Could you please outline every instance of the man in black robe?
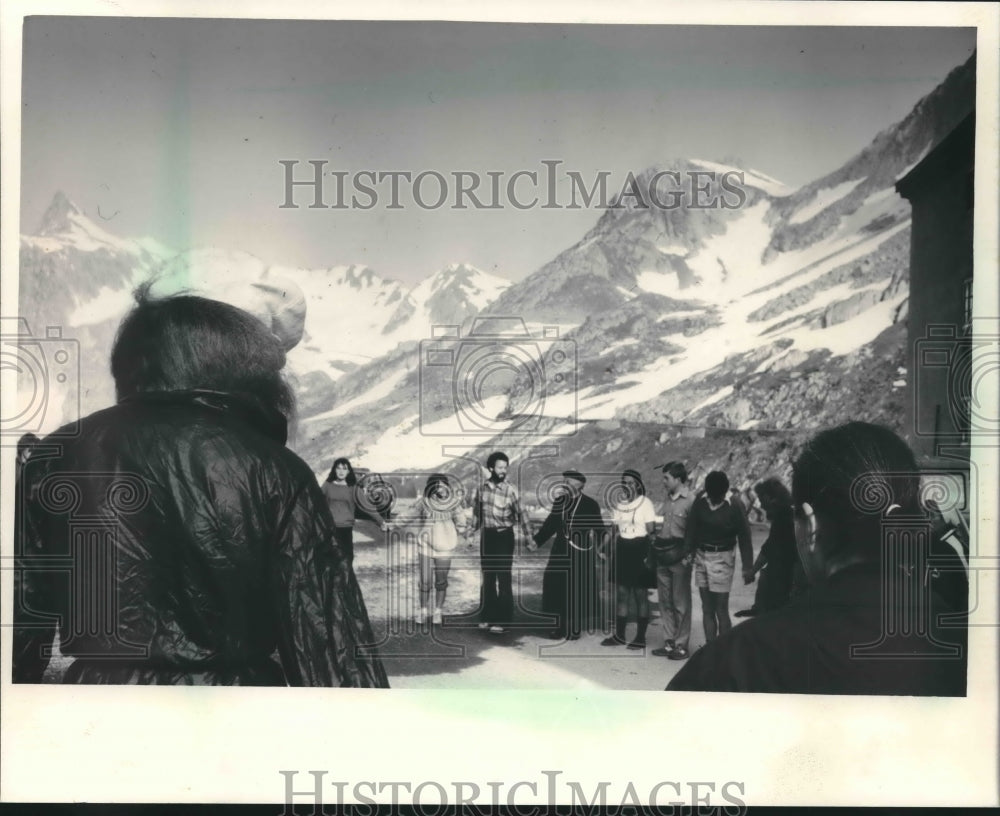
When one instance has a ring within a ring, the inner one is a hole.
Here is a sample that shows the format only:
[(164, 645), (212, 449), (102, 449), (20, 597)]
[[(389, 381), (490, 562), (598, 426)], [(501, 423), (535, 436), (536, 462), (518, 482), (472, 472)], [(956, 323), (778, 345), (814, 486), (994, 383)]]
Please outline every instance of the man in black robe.
[(542, 609), (544, 613), (556, 616), (555, 627), (548, 633), (551, 638), (574, 640), (579, 638), (583, 629), (589, 624), (597, 608), (598, 584), (595, 566), (596, 546), (604, 525), (599, 504), (595, 500), (582, 493), (587, 478), (578, 471), (570, 470), (563, 473), (564, 489), (529, 546), (533, 550), (554, 536), (554, 541), (543, 579)]

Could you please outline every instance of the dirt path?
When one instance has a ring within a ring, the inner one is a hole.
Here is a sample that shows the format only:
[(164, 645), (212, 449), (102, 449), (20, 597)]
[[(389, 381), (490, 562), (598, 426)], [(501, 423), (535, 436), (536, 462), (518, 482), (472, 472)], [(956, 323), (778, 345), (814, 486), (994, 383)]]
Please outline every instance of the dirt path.
[[(374, 627), (381, 639), (380, 651), (393, 688), (456, 688), (549, 689), (602, 688), (661, 691), (684, 663), (652, 655), (651, 650), (664, 645), (654, 589), (649, 592), (652, 611), (645, 652), (599, 645), (605, 632), (585, 633), (578, 642), (553, 641), (542, 636), (547, 624), (536, 614), (541, 605), (541, 577), (548, 555), (547, 546), (535, 553), (518, 553), (514, 567), (514, 593), (519, 602), (514, 625), (505, 634), (491, 634), (477, 628), (480, 578), (478, 551), (462, 544), (452, 563), (444, 620), (439, 626), (419, 625), (412, 618), (418, 607), (415, 551), (404, 542), (376, 543), (361, 526), (356, 533), (356, 570)], [(756, 584), (744, 586), (738, 572), (730, 599), (730, 614), (752, 605)], [(704, 643), (700, 603), (694, 590), (691, 649)], [(767, 526), (752, 525), (755, 556), (766, 537)], [(626, 635), (632, 636), (635, 624), (630, 624)]]

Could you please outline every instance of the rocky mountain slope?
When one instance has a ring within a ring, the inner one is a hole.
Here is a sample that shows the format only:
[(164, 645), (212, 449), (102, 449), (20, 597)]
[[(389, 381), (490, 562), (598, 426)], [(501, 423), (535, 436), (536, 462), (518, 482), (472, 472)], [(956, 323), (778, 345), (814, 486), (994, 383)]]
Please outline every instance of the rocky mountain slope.
[[(744, 171), (746, 199), (739, 209), (642, 208), (634, 198), (603, 213), (584, 238), (492, 302), (485, 313), (524, 318), (542, 359), (555, 344), (545, 339), (546, 329), (558, 329), (559, 342), (572, 344), (577, 364), (574, 377), (540, 379), (533, 370), (516, 377), (505, 402), (497, 389), (479, 391), (478, 413), (516, 419), (533, 400), (543, 406), (530, 434), (503, 433), (482, 446), (475, 437), (435, 438), (419, 420), (427, 395), (421, 393), (419, 349), (392, 368), (396, 388), (391, 402), (378, 397), (339, 416), (324, 434), (379, 469), (415, 467), (448, 460), (443, 446), (450, 441), (483, 454), (494, 444), (554, 444), (562, 458), (582, 466), (588, 438), (601, 423), (626, 422), (630, 428), (647, 427), (644, 438), (660, 440), (657, 425), (699, 429), (708, 435), (697, 443), (710, 455), (712, 433), (745, 432), (758, 446), (724, 444), (744, 452), (739, 471), (760, 476), (779, 463), (768, 451), (774, 440), (855, 418), (900, 427), (906, 407), (902, 395), (909, 242), (909, 206), (893, 191), (895, 182), (973, 105), (974, 60), (956, 70), (898, 125), (883, 132), (841, 168), (794, 192), (751, 170)], [(635, 176), (647, 180), (663, 169), (732, 171), (740, 168), (698, 160), (678, 160)], [(356, 402), (362, 381), (383, 382), (389, 374), (386, 360), (355, 373), (351, 395)], [(302, 451), (319, 459), (333, 452), (310, 433), (301, 439)], [(432, 401), (460, 412), (471, 406), (442, 387)], [(366, 413), (380, 413), (384, 405), (391, 407), (383, 436), (375, 438)], [(636, 448), (635, 464), (649, 463), (649, 444)], [(712, 461), (725, 462), (728, 452), (711, 453)]]
[[(843, 166), (795, 191), (735, 160), (674, 159), (635, 174), (637, 194), (619, 197), (580, 240), (516, 285), (456, 263), (409, 290), (361, 266), (336, 266), (315, 270), (272, 267), (302, 284), (310, 303), (305, 342), (289, 356), (300, 410), (292, 444), (319, 474), (340, 454), (372, 469), (420, 474), (441, 467), (473, 477), (489, 449), (507, 446), (533, 480), (567, 466), (610, 477), (627, 465), (649, 469), (671, 458), (683, 458), (699, 473), (722, 466), (742, 485), (773, 472), (786, 475), (792, 452), (805, 433), (850, 419), (868, 419), (899, 428), (905, 415), (903, 355), (909, 256), (909, 209), (892, 186), (973, 105), (975, 65), (971, 60)], [(37, 235), (22, 238), (21, 311), (40, 325), (63, 321), (95, 349), (107, 349), (132, 285), (158, 270), (179, 264), (219, 274), (251, 274), (264, 263), (241, 252), (198, 249), (178, 256), (148, 242), (124, 242), (100, 230), (60, 196)], [(716, 206), (692, 206), (691, 194), (717, 202)], [(679, 205), (650, 207), (650, 196)], [(85, 400), (85, 411), (100, 407), (97, 396)], [(432, 335), (432, 326), (451, 326), (442, 336)]]

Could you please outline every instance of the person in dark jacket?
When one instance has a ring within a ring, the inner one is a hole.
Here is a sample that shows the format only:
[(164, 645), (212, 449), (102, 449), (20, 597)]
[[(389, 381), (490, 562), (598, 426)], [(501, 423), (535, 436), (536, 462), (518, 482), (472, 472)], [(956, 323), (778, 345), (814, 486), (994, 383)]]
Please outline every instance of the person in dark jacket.
[(772, 477), (759, 482), (753, 489), (770, 524), (769, 533), (753, 565), (753, 572), (760, 575), (753, 605), (749, 608), (735, 613), (735, 617), (746, 617), (777, 608), (788, 602), (793, 588), (793, 579), (801, 570), (795, 542), (791, 495), (779, 478)]
[(818, 434), (807, 444), (794, 465), (792, 490), (797, 548), (810, 587), (781, 608), (758, 615), (696, 652), (669, 684), (667, 690), (935, 696), (964, 696), (966, 687), (966, 620), (936, 593), (927, 563), (929, 523), (921, 507), (918, 466), (907, 444), (888, 428), (861, 422), (853, 422)]
[(269, 280), (247, 285), (236, 308), (227, 300), (189, 295), (153, 297), (148, 287), (137, 292), (138, 304), (122, 323), (110, 359), (119, 402), (82, 420), (77, 435), (28, 460), (31, 490), (19, 497), (16, 534), (18, 602), (15, 609), (14, 682), (41, 682), (57, 628), (61, 654), (74, 658), (62, 682), (97, 684), (388, 686), (362, 596), (345, 551), (337, 544), (328, 505), (309, 467), (284, 445), (294, 400), (281, 374), (287, 352), (302, 334), (304, 303), (294, 283)]
[(592, 498), (582, 493), (587, 478), (580, 471), (568, 470), (562, 474), (564, 482), (563, 489), (529, 547), (532, 551), (554, 537), (554, 541), (543, 577), (542, 598), (542, 609), (544, 613), (555, 616), (556, 625), (547, 635), (554, 639), (577, 640), (595, 615), (598, 601), (598, 589), (595, 558), (598, 540), (603, 531), (604, 524), (599, 504)]

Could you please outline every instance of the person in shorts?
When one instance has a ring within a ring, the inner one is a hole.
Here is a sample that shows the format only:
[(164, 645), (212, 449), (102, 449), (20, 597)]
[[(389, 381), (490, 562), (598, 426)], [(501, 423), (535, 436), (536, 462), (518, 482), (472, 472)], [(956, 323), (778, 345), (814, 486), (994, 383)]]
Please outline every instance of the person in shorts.
[(908, 444), (889, 428), (859, 421), (817, 433), (803, 448), (792, 470), (792, 500), (795, 543), (809, 587), (783, 605), (755, 616), (693, 654), (666, 687), (670, 691), (963, 697), (967, 692), (968, 645), (965, 596), (953, 596), (933, 563), (935, 542), (925, 539), (928, 497), (921, 487), (921, 470)]
[(749, 524), (742, 504), (734, 497), (729, 497), (729, 480), (725, 473), (713, 470), (705, 478), (705, 492), (695, 500), (688, 516), (685, 538), (687, 546), (695, 554), (694, 575), (701, 599), (704, 631), (708, 643), (732, 629), (728, 605), (735, 568), (736, 547), (739, 546), (744, 584), (752, 583), (754, 579), (752, 564), (753, 556)]

